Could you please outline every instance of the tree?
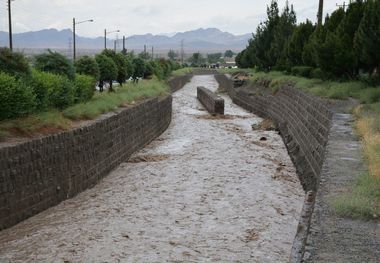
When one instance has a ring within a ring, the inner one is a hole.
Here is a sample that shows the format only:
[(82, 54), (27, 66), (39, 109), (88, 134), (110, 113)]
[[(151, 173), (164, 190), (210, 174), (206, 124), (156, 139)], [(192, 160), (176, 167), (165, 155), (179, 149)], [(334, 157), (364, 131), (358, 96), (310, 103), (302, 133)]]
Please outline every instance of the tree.
[(207, 57), (208, 63), (213, 64), (214, 64), (218, 63), (221, 57), (222, 57), (222, 53), (214, 53), (210, 54), (207, 54)]
[(128, 67), (128, 62), (124, 54), (120, 53), (119, 53), (115, 55), (114, 61), (118, 69), (117, 79), (116, 77), (116, 79), (118, 83), (119, 83), (121, 87), (123, 84), (130, 76), (128, 76)]
[(197, 67), (201, 66), (202, 63), (204, 63), (204, 59), (201, 53), (197, 52), (198, 53), (193, 53), (192, 57), (189, 59), (189, 63), (190, 62), (192, 66)]
[(91, 76), (96, 79), (99, 79), (99, 68), (97, 63), (95, 59), (88, 56), (84, 56), (75, 62), (76, 72), (80, 74), (85, 75)]
[(138, 57), (133, 59), (132, 63), (134, 67), (133, 79), (136, 81), (140, 78), (144, 77), (145, 71), (146, 70), (145, 61), (141, 58)]
[(286, 50), (286, 55), (287, 59), (291, 66), (300, 66), (304, 64), (303, 61), (302, 56), (305, 46), (309, 39), (312, 33), (314, 32), (315, 28), (311, 22), (311, 21), (308, 20), (304, 23), (302, 23), (296, 27), (289, 39), (287, 43)]
[(110, 58), (102, 54), (98, 54), (95, 58), (96, 62), (98, 63), (100, 75), (99, 76), (99, 87), (101, 92), (103, 92), (104, 82), (109, 82), (110, 86), (110, 90), (108, 91), (113, 91), (112, 86), (113, 80), (115, 80), (116, 79), (118, 74), (118, 70), (116, 65), (114, 61)]
[(171, 61), (175, 61), (175, 60), (178, 56), (178, 52), (177, 54), (174, 50), (170, 50), (168, 53), (168, 56)]
[(35, 68), (39, 70), (56, 74), (63, 75), (67, 76), (70, 80), (74, 80), (75, 78), (75, 68), (72, 62), (62, 55), (56, 52), (49, 50), (48, 49), (48, 53), (43, 54), (35, 56)]
[(0, 71), (3, 72), (10, 74), (17, 77), (22, 77), (29, 76), (31, 72), (29, 64), (27, 60), (23, 54), (21, 53), (16, 52), (12, 52), (9, 48), (0, 48)]
[(231, 58), (234, 56), (234, 52), (232, 50), (228, 50), (226, 51), (225, 52), (224, 57)]
[(289, 67), (286, 55), (286, 45), (296, 26), (296, 15), (291, 4), (290, 8), (287, 1), (286, 5), (278, 20), (278, 22), (275, 26), (273, 30), (273, 40), (270, 47), (269, 51), (269, 55), (271, 58), (272, 64), (275, 60), (275, 65), (277, 69), (283, 70)]
[(380, 0), (367, 0), (363, 16), (358, 29), (355, 36), (355, 48), (357, 51), (358, 56), (363, 66), (371, 75), (376, 74), (379, 78), (380, 74)]

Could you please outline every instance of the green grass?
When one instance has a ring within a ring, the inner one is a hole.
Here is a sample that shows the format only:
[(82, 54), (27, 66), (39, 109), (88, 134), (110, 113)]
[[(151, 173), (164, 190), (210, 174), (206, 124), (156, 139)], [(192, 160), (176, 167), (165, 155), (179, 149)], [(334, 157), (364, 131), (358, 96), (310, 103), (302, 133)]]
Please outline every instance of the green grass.
[(127, 104), (132, 104), (134, 101), (163, 95), (167, 93), (168, 88), (164, 82), (161, 82), (156, 79), (151, 80), (143, 80), (136, 84), (130, 83), (123, 86), (113, 93), (97, 93), (89, 102), (75, 105), (63, 111), (63, 115), (72, 120), (93, 119), (104, 113), (112, 111)]
[(187, 68), (182, 68), (172, 72), (171, 75), (172, 76), (176, 77), (178, 76), (182, 76), (187, 74), (191, 74), (193, 72), (194, 68), (190, 67), (185, 67)]
[(380, 180), (377, 179), (369, 173), (365, 173), (359, 176), (351, 192), (340, 196), (333, 200), (331, 204), (338, 215), (344, 217), (349, 217), (355, 219), (370, 220), (379, 217), (380, 213)]
[[(358, 99), (362, 103), (374, 103), (380, 101), (380, 87), (369, 87), (366, 83), (359, 81), (340, 82), (334, 81), (326, 81), (319, 79), (311, 79), (297, 76), (287, 75), (282, 72), (277, 72), (275, 71), (267, 73), (263, 72), (256, 72), (251, 69), (248, 72), (253, 74), (250, 81), (254, 83), (258, 83), (267, 85), (267, 88), (270, 88), (274, 91), (278, 90), (283, 84), (290, 83), (295, 87), (309, 93), (322, 97), (331, 99), (344, 100), (350, 97)], [(247, 72), (246, 69), (242, 71)], [(235, 69), (234, 71), (240, 71)]]
[(251, 73), (254, 71), (251, 69), (244, 69), (236, 68), (232, 69), (226, 68), (222, 68), (217, 70), (220, 74), (233, 74), (238, 72), (242, 72)]
[(36, 114), (31, 115), (27, 117), (4, 121), (0, 122), (0, 141), (5, 139), (16, 135), (17, 136), (27, 137), (31, 136), (35, 133), (39, 133), (46, 134), (58, 131), (64, 130), (70, 127), (71, 121), (65, 118), (62, 113), (57, 110), (51, 110), (53, 111), (44, 112)]
[(143, 80), (136, 84), (130, 83), (126, 84), (122, 87), (117, 88), (116, 92), (112, 93), (105, 92), (101, 93), (97, 92), (89, 102), (74, 105), (61, 112), (57, 110), (53, 110), (31, 115), (23, 118), (8, 120), (0, 122), (0, 141), (14, 136), (29, 137), (37, 133), (48, 134), (71, 128), (73, 120), (94, 119), (100, 115), (107, 112), (113, 111), (120, 107), (133, 104), (137, 101), (166, 94), (168, 91), (168, 86), (163, 82), (153, 79), (151, 80)]

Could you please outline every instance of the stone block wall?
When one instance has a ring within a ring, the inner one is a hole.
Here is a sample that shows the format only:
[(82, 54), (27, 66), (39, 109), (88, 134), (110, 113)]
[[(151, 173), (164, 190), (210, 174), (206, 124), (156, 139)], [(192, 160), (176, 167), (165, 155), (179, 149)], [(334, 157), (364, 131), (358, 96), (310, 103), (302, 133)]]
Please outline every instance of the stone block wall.
[(253, 92), (246, 88), (234, 89), (232, 81), (225, 75), (216, 75), (216, 78), (220, 85), (229, 93), (232, 98), (234, 103), (254, 113), (263, 118), (270, 119), (277, 123), (283, 139), (287, 147), (290, 156), (297, 170), (298, 175), (305, 191), (315, 190), (318, 188), (319, 180), (325, 156), (326, 147), (328, 140), (332, 117), (332, 113), (325, 102), (319, 98), (301, 91), (290, 86), (284, 86), (274, 95), (265, 88), (257, 89)]
[(191, 79), (193, 76), (193, 74), (186, 74), (186, 75), (175, 77), (172, 78), (168, 80), (168, 83), (170, 87), (172, 93), (176, 92), (177, 91), (187, 84)]
[(197, 87), (197, 96), (198, 100), (202, 103), (208, 112), (212, 114), (224, 114), (224, 108), (225, 106), (224, 99), (204, 87)]
[(46, 209), (74, 196), (83, 191), (93, 186), (121, 163), (127, 161), (131, 154), (142, 148), (166, 130), (171, 121), (172, 107), (172, 96), (167, 96), (148, 100), (133, 107), (121, 109), (116, 113), (108, 114), (90, 125), (73, 130), (33, 140), (12, 146), (0, 147), (0, 230), (11, 226)]

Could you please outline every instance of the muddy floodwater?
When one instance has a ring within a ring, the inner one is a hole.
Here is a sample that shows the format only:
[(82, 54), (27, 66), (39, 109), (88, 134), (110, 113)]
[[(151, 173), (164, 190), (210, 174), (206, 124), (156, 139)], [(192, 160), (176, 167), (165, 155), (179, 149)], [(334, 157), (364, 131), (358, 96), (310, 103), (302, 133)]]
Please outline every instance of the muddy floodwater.
[(219, 87), (213, 76), (196, 76), (184, 88), (173, 95), (173, 120), (168, 130), (161, 136), (113, 172), (93, 188), (42, 213), (0, 233), (0, 262), (287, 262), (296, 231), (304, 194), (281, 138), (275, 131), (254, 131), (251, 126), (262, 120), (233, 104), (226, 95), (221, 95), (226, 101), (226, 118), (210, 117), (196, 98), (196, 86), (204, 86), (214, 91)]

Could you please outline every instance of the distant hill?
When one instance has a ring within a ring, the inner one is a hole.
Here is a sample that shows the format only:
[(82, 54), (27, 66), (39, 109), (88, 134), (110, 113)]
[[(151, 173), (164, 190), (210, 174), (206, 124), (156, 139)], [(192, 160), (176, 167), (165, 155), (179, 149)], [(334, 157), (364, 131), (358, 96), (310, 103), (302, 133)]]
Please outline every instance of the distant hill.
[[(156, 50), (166, 50), (173, 49), (178, 50), (183, 39), (186, 50), (197, 50), (201, 51), (212, 50), (227, 50), (225, 49), (241, 50), (245, 48), (248, 40), (252, 34), (236, 35), (213, 28), (208, 28), (167, 35), (163, 34), (157, 35), (148, 34), (142, 35), (135, 35), (131, 36), (126, 39), (126, 45), (128, 49), (142, 50), (145, 44), (150, 47), (154, 46)], [(69, 29), (59, 31), (55, 29), (45, 29), (40, 31), (28, 32), (13, 35), (14, 48), (34, 48), (43, 49), (47, 48), (58, 49), (68, 49), (70, 39), (72, 39), (72, 31)], [(78, 49), (102, 49), (104, 45), (104, 41), (103, 37), (91, 38), (77, 36), (77, 45)], [(8, 41), (8, 33), (0, 31), (0, 46), (4, 46)], [(107, 44), (110, 48), (113, 47), (113, 40), (109, 40)], [(121, 40), (118, 45), (121, 47)]]

